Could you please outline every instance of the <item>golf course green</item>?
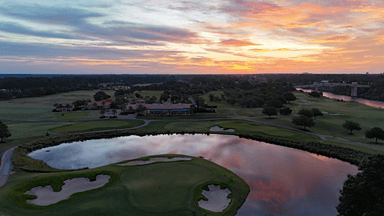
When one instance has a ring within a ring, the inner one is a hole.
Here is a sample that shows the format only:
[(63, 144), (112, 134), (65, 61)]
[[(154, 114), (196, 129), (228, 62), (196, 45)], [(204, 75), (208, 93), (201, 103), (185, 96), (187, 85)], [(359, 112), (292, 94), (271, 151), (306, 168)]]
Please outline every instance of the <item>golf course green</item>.
[[(20, 172), (10, 176), (8, 183), (0, 189), (0, 193), (7, 195), (0, 197), (0, 208), (5, 214), (12, 215), (124, 215), (138, 215), (142, 216), (151, 215), (219, 215), (201, 208), (197, 205), (200, 199), (207, 200), (200, 192), (210, 184), (219, 185), (223, 188), (228, 188), (232, 193), (227, 197), (232, 199), (229, 205), (220, 215), (234, 215), (244, 202), (250, 190), (248, 184), (234, 173), (212, 162), (196, 157), (172, 154), (173, 155), (156, 155), (140, 158), (135, 160), (148, 160), (154, 157), (165, 157), (169, 158), (180, 157), (187, 157), (193, 159), (168, 162), (157, 162), (143, 165), (123, 166), (119, 165), (133, 160), (124, 161), (114, 164), (93, 169), (89, 169), (70, 172), (50, 173), (30, 173)], [(109, 182), (100, 188), (72, 194), (70, 198), (48, 206), (40, 206), (28, 203), (27, 200), (36, 198), (36, 196), (23, 194), (35, 187), (51, 185), (55, 192), (61, 191), (64, 180), (82, 177), (88, 178), (92, 181), (100, 174), (110, 175)]]

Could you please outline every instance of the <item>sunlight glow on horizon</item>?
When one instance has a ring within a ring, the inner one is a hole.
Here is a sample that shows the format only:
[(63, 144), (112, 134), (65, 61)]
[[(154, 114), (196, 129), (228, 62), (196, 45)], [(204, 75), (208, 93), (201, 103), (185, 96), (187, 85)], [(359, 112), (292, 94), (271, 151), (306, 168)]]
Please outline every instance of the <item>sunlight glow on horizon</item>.
[(184, 73), (205, 74), (228, 73), (299, 73), (303, 72), (318, 73), (382, 73), (384, 64), (384, 2), (371, 0), (334, 0), (314, 1), (284, 0), (280, 1), (272, 0), (241, 1), (233, 0), (195, 1), (189, 0), (181, 2), (176, 0), (159, 1), (155, 0), (87, 1), (67, 3), (63, 0), (55, 2), (45, 3), (35, 0), (18, 0), (11, 2), (0, 3), (0, 73), (124, 73), (128, 74), (151, 73)]

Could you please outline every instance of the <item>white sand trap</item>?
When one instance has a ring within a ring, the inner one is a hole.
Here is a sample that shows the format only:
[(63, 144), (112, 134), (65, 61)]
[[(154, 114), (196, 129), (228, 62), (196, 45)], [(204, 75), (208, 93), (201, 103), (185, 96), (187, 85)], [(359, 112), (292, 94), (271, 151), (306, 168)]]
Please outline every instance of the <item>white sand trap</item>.
[(210, 130), (210, 131), (219, 132), (234, 132), (234, 129), (224, 129), (218, 126), (213, 126), (215, 127), (211, 127)]
[(146, 161), (136, 160), (138, 161), (132, 161), (122, 164), (118, 164), (122, 166), (135, 165), (139, 165), (148, 164), (161, 161), (162, 162), (182, 161), (191, 160), (191, 158), (185, 157), (177, 157), (169, 159), (165, 157), (160, 157), (156, 158), (150, 158), (150, 160)]
[(61, 191), (55, 193), (50, 185), (44, 187), (40, 186), (39, 187), (35, 187), (24, 193), (31, 195), (36, 195), (38, 198), (31, 200), (27, 200), (27, 202), (33, 204), (43, 206), (47, 206), (69, 198), (73, 194), (79, 192), (85, 191), (98, 188), (104, 185), (109, 182), (110, 176), (108, 175), (97, 175), (96, 180), (92, 182), (87, 178), (76, 178), (65, 180)]
[(329, 114), (335, 116), (341, 115), (339, 114)]
[(224, 189), (220, 189), (220, 186), (210, 185), (208, 185), (209, 191), (203, 190), (202, 193), (204, 196), (208, 198), (208, 201), (200, 200), (198, 202), (199, 207), (214, 212), (221, 212), (226, 208), (227, 208), (231, 200), (231, 199), (227, 198), (227, 197), (231, 192), (228, 188)]
[(323, 114), (328, 114), (328, 112), (322, 111)]

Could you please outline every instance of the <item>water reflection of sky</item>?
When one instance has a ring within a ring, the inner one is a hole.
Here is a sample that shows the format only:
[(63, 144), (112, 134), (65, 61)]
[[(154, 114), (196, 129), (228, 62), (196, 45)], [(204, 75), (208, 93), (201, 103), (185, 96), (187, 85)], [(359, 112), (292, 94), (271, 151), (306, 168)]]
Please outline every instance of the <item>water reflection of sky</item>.
[[(323, 96), (332, 99), (336, 99), (346, 101), (350, 101), (360, 103), (369, 106), (377, 108), (381, 108), (384, 109), (384, 102), (378, 101), (369, 100), (365, 99), (352, 97), (348, 96), (335, 94), (328, 92), (323, 92)], [(295, 88), (298, 90), (301, 90), (305, 92), (311, 92), (314, 90), (308, 89)]]
[(197, 156), (201, 156), (229, 169), (245, 180), (251, 186), (251, 192), (243, 206), (236, 215), (337, 215), (335, 207), (338, 203), (339, 192), (348, 174), (357, 174), (357, 167), (338, 160), (302, 151), (227, 135), (160, 135), (143, 137), (135, 136), (123, 137), (111, 139), (92, 140), (61, 145), (38, 150), (29, 155), (34, 158), (46, 161), (51, 167), (71, 169), (85, 167), (93, 168), (121, 161), (149, 155), (170, 153)]

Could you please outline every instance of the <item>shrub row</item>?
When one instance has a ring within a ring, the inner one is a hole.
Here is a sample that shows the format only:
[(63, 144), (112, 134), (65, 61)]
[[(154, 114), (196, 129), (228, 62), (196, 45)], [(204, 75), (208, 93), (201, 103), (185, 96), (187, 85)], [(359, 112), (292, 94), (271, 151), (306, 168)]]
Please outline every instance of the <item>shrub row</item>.
[(260, 136), (259, 135), (239, 134), (239, 137), (249, 139), (255, 140), (288, 147), (302, 150), (320, 155), (326, 156), (331, 158), (335, 158), (355, 165), (359, 165), (362, 160), (367, 157), (372, 155), (367, 153), (366, 153), (352, 149), (325, 144), (318, 142), (302, 142), (286, 140), (277, 138)]

